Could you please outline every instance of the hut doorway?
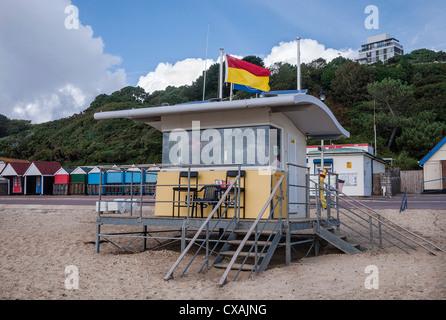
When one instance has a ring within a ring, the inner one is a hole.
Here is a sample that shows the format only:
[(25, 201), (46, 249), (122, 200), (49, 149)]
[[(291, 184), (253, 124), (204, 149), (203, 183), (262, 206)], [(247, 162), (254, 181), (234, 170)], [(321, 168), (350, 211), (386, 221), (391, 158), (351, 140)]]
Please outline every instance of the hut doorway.
[[(298, 184), (298, 168), (293, 166), (289, 166), (289, 191), (288, 189), (289, 195), (289, 206), (288, 210), (289, 214), (298, 214), (298, 204), (297, 206), (298, 198), (298, 187), (295, 186)], [(297, 153), (297, 136), (292, 133), (288, 133), (288, 140), (287, 144), (288, 156), (288, 162), (294, 164), (298, 164)]]

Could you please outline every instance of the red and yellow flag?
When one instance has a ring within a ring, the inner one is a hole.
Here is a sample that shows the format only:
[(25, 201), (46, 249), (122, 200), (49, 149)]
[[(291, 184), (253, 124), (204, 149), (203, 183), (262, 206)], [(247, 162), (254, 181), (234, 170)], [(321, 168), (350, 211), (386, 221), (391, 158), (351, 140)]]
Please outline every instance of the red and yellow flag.
[(270, 71), (269, 70), (243, 60), (237, 59), (231, 56), (226, 54), (226, 82), (249, 86), (263, 91), (270, 91), (269, 81)]

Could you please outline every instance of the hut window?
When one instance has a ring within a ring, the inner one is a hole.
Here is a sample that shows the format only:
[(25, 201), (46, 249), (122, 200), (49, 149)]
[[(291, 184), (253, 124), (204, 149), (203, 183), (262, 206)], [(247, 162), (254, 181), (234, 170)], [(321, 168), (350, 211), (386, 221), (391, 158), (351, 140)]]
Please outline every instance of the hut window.
[(281, 130), (272, 126), (257, 126), (209, 129), (201, 129), (196, 124), (192, 130), (177, 129), (163, 134), (163, 164), (226, 164), (241, 163), (248, 166), (270, 166), (279, 167), (281, 149), (280, 142)]

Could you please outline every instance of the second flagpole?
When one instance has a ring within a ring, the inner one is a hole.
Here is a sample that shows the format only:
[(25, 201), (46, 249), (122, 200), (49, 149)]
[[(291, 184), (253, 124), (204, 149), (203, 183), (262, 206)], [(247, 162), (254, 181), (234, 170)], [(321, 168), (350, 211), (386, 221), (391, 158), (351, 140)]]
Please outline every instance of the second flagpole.
[(223, 99), (223, 52), (224, 48), (220, 48), (220, 65), (219, 90), (219, 94), (218, 98), (221, 99)]
[(301, 74), (300, 57), (300, 42), (301, 38), (299, 37), (295, 38), (297, 39), (297, 89), (300, 93), (301, 87)]

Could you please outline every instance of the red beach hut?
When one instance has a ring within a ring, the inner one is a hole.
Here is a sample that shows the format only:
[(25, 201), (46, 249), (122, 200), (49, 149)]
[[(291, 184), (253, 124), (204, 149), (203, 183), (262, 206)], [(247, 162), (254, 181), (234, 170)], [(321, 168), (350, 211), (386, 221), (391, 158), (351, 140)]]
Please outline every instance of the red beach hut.
[(74, 170), (72, 169), (64, 168), (60, 168), (54, 175), (54, 179), (53, 192), (54, 195), (68, 195), (70, 192), (71, 172)]
[(3, 170), (1, 174), (4, 178), (8, 179), (9, 183), (8, 184), (8, 194), (24, 194), (24, 175), (28, 168), (30, 167), (31, 163), (17, 162), (9, 162)]

